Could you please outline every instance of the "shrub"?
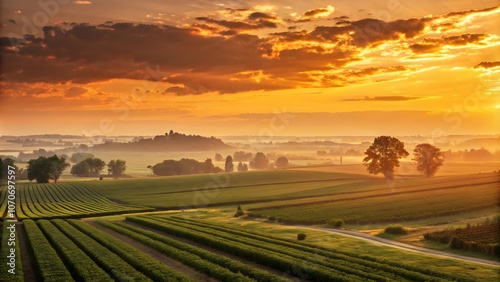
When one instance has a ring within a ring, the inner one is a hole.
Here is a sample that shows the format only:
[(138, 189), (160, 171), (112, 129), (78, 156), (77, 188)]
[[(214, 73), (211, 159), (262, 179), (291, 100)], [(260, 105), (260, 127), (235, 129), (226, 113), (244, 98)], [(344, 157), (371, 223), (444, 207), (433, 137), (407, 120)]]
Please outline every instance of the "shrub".
[(237, 211), (234, 215), (234, 217), (239, 217), (244, 215), (244, 213), (240, 205), (237, 207)]
[(269, 216), (267, 219), (267, 220), (272, 222), (276, 221), (276, 217), (272, 216)]
[(466, 244), (465, 244), (464, 240), (461, 239), (457, 237), (453, 236), (451, 239), (450, 243), (450, 247), (454, 249), (462, 249), (464, 248)]
[(385, 227), (384, 233), (396, 235), (404, 235), (408, 233), (406, 229), (404, 227), (400, 226), (390, 226), (386, 228)]
[(343, 220), (341, 219), (329, 219), (328, 221), (327, 219), (327, 223), (330, 227), (331, 226), (335, 228), (339, 228), (343, 226), (345, 224)]
[(299, 233), (297, 236), (297, 239), (300, 240), (305, 240), (306, 236), (307, 235), (303, 233)]

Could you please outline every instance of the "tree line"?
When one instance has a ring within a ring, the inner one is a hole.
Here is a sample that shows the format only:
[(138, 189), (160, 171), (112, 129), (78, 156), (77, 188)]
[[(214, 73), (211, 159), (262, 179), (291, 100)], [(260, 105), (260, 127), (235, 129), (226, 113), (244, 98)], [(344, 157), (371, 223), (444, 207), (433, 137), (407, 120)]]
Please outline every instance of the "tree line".
[[(380, 136), (375, 138), (371, 146), (365, 152), (366, 157), (363, 160), (364, 165), (367, 166), (368, 173), (375, 174), (382, 173), (387, 180), (394, 180), (395, 167), (399, 167), (399, 159), (408, 157), (409, 154), (404, 147), (404, 143), (395, 137), (387, 136)], [(441, 149), (433, 145), (427, 143), (423, 143), (417, 145), (413, 151), (414, 157), (412, 160), (416, 162), (416, 168), (421, 174), (428, 177), (433, 176), (444, 163), (444, 154)]]
[[(236, 167), (238, 172), (246, 171), (250, 168), (256, 170), (265, 170), (271, 168), (285, 168), (290, 165), (288, 159), (283, 156), (277, 158), (275, 162), (270, 162), (269, 158), (262, 152), (258, 152), (254, 155), (243, 151), (237, 151), (233, 156), (229, 155), (225, 158), (224, 169), (214, 166), (210, 158), (202, 162), (192, 159), (184, 158), (180, 160), (167, 160), (149, 167), (155, 175), (178, 175), (204, 173), (233, 172), (235, 168), (235, 162), (239, 162)], [(387, 136), (378, 136), (365, 152), (366, 157), (362, 160), (369, 173), (374, 174), (382, 173), (386, 179), (390, 180), (394, 179), (395, 168), (399, 166), (399, 159), (408, 157), (409, 153), (404, 147), (404, 143), (395, 137)], [(76, 176), (87, 177), (100, 175), (106, 165), (108, 168), (108, 175), (117, 176), (123, 175), (126, 169), (126, 161), (118, 159), (109, 161), (107, 164), (102, 160), (86, 153), (78, 153), (79, 155), (74, 154), (71, 158), (72, 161), (80, 161), (71, 167), (71, 174)], [(50, 157), (42, 156), (28, 161), (27, 171), (27, 177), (30, 181), (34, 180), (38, 183), (48, 183), (50, 179), (56, 183), (62, 174), (70, 165), (65, 158), (54, 155)], [(416, 146), (413, 152), (417, 170), (423, 175), (429, 177), (435, 175), (444, 162), (444, 153), (436, 146), (427, 143), (423, 143)], [(15, 166), (12, 159), (0, 160), (0, 179), (5, 179), (7, 165)], [(224, 160), (220, 154), (216, 154), (214, 158), (218, 161)], [(248, 165), (243, 162), (248, 160)]]
[[(5, 180), (7, 173), (7, 168), (9, 165), (15, 167), (17, 171), (18, 179), (28, 179), (30, 182), (34, 180), (38, 183), (47, 183), (51, 180), (55, 183), (57, 182), (64, 171), (72, 165), (63, 157), (59, 157), (56, 155), (49, 157), (41, 156), (35, 159), (32, 159), (28, 161), (26, 170), (17, 168), (12, 159), (8, 158), (4, 160), (0, 159), (0, 180)], [(89, 157), (79, 162), (71, 167), (71, 174), (77, 176), (85, 177), (92, 176), (99, 176), (106, 165), (108, 168), (108, 175), (117, 176), (123, 175), (126, 169), (126, 161), (118, 159), (109, 161), (107, 164), (99, 158)]]

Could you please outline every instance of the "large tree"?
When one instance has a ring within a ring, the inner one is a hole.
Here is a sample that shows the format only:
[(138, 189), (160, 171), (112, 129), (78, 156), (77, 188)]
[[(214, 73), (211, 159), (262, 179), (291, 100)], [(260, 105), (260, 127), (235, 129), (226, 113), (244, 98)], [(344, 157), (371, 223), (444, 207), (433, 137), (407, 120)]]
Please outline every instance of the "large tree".
[(413, 151), (414, 155), (414, 160), (417, 166), (417, 170), (425, 176), (428, 177), (434, 176), (437, 171), (444, 161), (444, 153), (437, 147), (433, 145), (427, 143), (423, 143), (416, 146)]
[(62, 173), (70, 164), (66, 162), (65, 158), (60, 158), (55, 155), (51, 157), (46, 157), (42, 156), (36, 159), (32, 159), (28, 161), (27, 174), (28, 178), (30, 181), (34, 180), (38, 183), (48, 183), (51, 178), (55, 183), (60, 177)]
[(126, 169), (126, 161), (119, 159), (115, 160), (110, 160), (107, 165), (108, 167), (108, 174), (115, 176), (118, 176), (123, 175)]
[(71, 174), (78, 176), (86, 177), (89, 176), (99, 176), (101, 172), (104, 168), (106, 164), (104, 161), (98, 158), (88, 158), (74, 165), (71, 169)]
[(275, 162), (276, 167), (280, 169), (283, 168), (285, 168), (289, 166), (289, 162), (287, 158), (283, 156), (281, 157), (279, 157)]
[(49, 164), (50, 164), (49, 177), (55, 181), (53, 182), (57, 182), (57, 181), (60, 177), (61, 176), (63, 171), (69, 167), (71, 165), (67, 162), (66, 162), (65, 158), (58, 158), (57, 155), (53, 155), (55, 156), (50, 157), (47, 159)]
[(373, 143), (365, 152), (366, 157), (362, 160), (366, 166), (369, 173), (374, 174), (383, 173), (386, 179), (390, 180), (394, 179), (394, 169), (399, 166), (399, 159), (407, 157), (409, 154), (404, 147), (404, 143), (395, 137), (387, 136), (380, 136), (375, 138)]
[(258, 152), (253, 159), (249, 162), (250, 167), (256, 170), (264, 170), (269, 168), (269, 161), (267, 157), (262, 152)]
[(226, 157), (225, 164), (225, 172), (233, 172), (234, 170), (233, 158), (229, 155)]

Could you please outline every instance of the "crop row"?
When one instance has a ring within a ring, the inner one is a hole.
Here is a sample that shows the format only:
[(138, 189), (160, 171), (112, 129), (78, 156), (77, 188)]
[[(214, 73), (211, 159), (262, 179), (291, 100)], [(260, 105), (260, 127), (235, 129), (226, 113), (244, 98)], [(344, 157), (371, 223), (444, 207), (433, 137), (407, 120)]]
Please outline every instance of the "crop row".
[(37, 223), (40, 228), (52, 245), (60, 255), (77, 281), (113, 281), (109, 275), (102, 269), (89, 257), (71, 240), (64, 235), (59, 229), (50, 222), (46, 220), (39, 220)]
[(449, 277), (442, 273), (428, 273), (424, 270), (415, 268), (407, 268), (401, 264), (388, 264), (383, 261), (378, 261), (372, 257), (355, 256), (355, 254), (334, 252), (303, 245), (295, 241), (291, 242), (283, 240), (248, 232), (243, 232), (229, 228), (208, 223), (205, 225), (195, 221), (172, 217), (172, 218), (157, 219), (170, 224), (192, 229), (216, 236), (226, 239), (248, 244), (258, 248), (264, 248), (271, 251), (282, 253), (302, 259), (306, 259), (312, 263), (339, 270), (369, 279), (383, 281), (390, 279), (401, 280), (408, 279), (414, 281), (440, 281), (439, 277), (455, 280), (457, 277)]
[(468, 250), (470, 251), (500, 256), (500, 223), (493, 223), (491, 224), (486, 224), (464, 228), (450, 229), (428, 233), (423, 234), (425, 239), (445, 244), (449, 244), (451, 248)]
[(393, 195), (347, 201), (334, 201), (329, 203), (313, 204), (298, 206), (265, 208), (251, 211), (252, 215), (263, 217), (276, 217), (280, 222), (295, 224), (321, 224), (332, 218), (342, 218), (347, 224), (382, 222), (389, 222), (409, 220), (448, 215), (496, 206), (500, 202), (497, 196), (498, 190), (497, 185), (489, 184), (488, 185), (476, 186), (472, 189), (466, 188), (429, 191), (417, 193)]
[[(150, 240), (146, 240), (146, 237), (174, 248), (197, 256), (204, 260), (208, 261), (228, 269), (233, 272), (242, 274), (257, 280), (258, 281), (269, 282), (273, 281), (277, 282), (282, 281), (290, 281), (288, 280), (269, 273), (269, 272), (252, 267), (248, 265), (221, 255), (210, 252), (205, 250), (158, 234), (158, 233), (146, 230), (123, 223), (98, 222), (101, 224), (123, 234), (131, 237), (155, 248), (158, 243)], [(188, 256), (184, 257), (179, 258), (188, 265), (190, 262)], [(227, 277), (216, 277), (225, 281)], [(171, 256), (172, 251), (169, 251), (165, 254)], [(164, 246), (156, 249), (166, 250)], [(142, 237), (138, 236), (139, 234), (144, 236)], [(193, 267), (197, 267), (194, 264)]]
[(179, 236), (228, 252), (289, 273), (292, 271), (291, 275), (302, 276), (314, 280), (355, 281), (361, 280), (368, 281), (389, 281), (396, 276), (387, 272), (383, 277), (376, 269), (362, 270), (363, 266), (352, 264), (347, 264), (343, 261), (338, 259), (332, 259), (317, 254), (304, 252), (294, 248), (289, 248), (275, 244), (234, 235), (228, 236), (227, 233), (212, 231), (187, 225), (176, 224), (173, 222), (163, 222), (151, 218), (139, 217), (128, 217), (127, 220), (133, 221), (174, 235)]
[[(451, 280), (459, 281), (464, 279), (463, 277), (451, 275), (422, 268), (375, 257), (356, 253), (343, 251), (336, 249), (327, 248), (294, 240), (279, 238), (275, 238), (269, 235), (252, 231), (252, 232), (239, 228), (223, 226), (205, 221), (201, 221), (194, 219), (190, 219), (174, 216), (155, 216), (154, 218), (168, 222), (176, 221), (192, 228), (196, 226), (200, 227), (206, 230), (211, 229), (220, 231), (228, 234), (234, 238), (239, 236), (246, 240), (253, 239), (259, 242), (266, 242), (277, 246), (281, 246), (300, 250), (311, 254), (320, 255), (330, 259), (335, 259), (342, 261), (354, 263), (350, 266), (362, 265), (390, 273), (396, 273), (402, 277), (412, 280), (427, 279), (431, 280), (434, 277), (439, 277)], [(429, 275), (430, 277), (423, 277), (419, 274)]]
[[(0, 229), (0, 236), (1, 240), (0, 247), (0, 265), (2, 266), (2, 270), (0, 273), (0, 281), (20, 282), (24, 281), (24, 277), (22, 267), (22, 263), (20, 253), (19, 241), (17, 235), (13, 241), (11, 238), (11, 234), (13, 234), (10, 229), (11, 225), (10, 223), (4, 222)], [(14, 249), (14, 252), (11, 252), (11, 249)]]
[(267, 242), (264, 245), (265, 240), (260, 240), (260, 238), (252, 238), (252, 236), (239, 235), (225, 231), (227, 230), (218, 230), (211, 228), (207, 228), (189, 223), (178, 222), (174, 220), (166, 219), (166, 223), (185, 228), (188, 228), (192, 229), (238, 243), (246, 244), (250, 246), (281, 254), (285, 254), (291, 257), (303, 260), (307, 260), (310, 263), (323, 266), (333, 270), (339, 271), (344, 273), (358, 276), (367, 279), (378, 281), (387, 281), (396, 278), (394, 274), (381, 271), (375, 268), (368, 267), (360, 264), (353, 264), (352, 262), (340, 259), (322, 256), (292, 247), (281, 245), (277, 245), (272, 242)]
[(244, 282), (257, 281), (239, 273), (235, 273), (225, 267), (219, 265), (203, 258), (195, 254), (174, 247), (149, 237), (111, 223), (100, 222), (105, 226), (110, 228), (120, 233), (130, 237), (167, 255), (172, 258), (181, 262), (222, 281), (239, 281)]
[(104, 246), (74, 227), (74, 226), (65, 221), (60, 219), (56, 219), (51, 221), (56, 227), (76, 244), (91, 258), (103, 268), (106, 272), (111, 273), (114, 278), (119, 281), (126, 277), (134, 281), (151, 281), (150, 279), (141, 273), (117, 255)]
[(192, 281), (189, 278), (179, 273), (140, 251), (104, 232), (93, 227), (88, 224), (78, 220), (68, 220), (68, 222), (82, 232), (91, 237), (98, 242), (119, 256), (128, 263), (155, 281)]
[(445, 230), (428, 233), (433, 237), (437, 238), (441, 237), (446, 236), (450, 237), (455, 236), (466, 241), (472, 241), (480, 243), (490, 244), (494, 244), (500, 242), (500, 223), (493, 223), (491, 224), (484, 224), (475, 226), (471, 226), (466, 228), (461, 228)]
[(63, 282), (74, 281), (70, 273), (67, 269), (62, 261), (45, 236), (33, 220), (24, 220), (23, 222), (27, 235), (28, 241), (30, 246), (31, 254), (34, 260), (37, 274), (42, 281), (52, 282)]
[(62, 184), (27, 184), (18, 186), (18, 208), (17, 213), (19, 218), (30, 218), (34, 219), (41, 218), (67, 218), (98, 215), (105, 215), (125, 212), (151, 210), (149, 208), (121, 205), (112, 202), (89, 187), (83, 184), (64, 183)]

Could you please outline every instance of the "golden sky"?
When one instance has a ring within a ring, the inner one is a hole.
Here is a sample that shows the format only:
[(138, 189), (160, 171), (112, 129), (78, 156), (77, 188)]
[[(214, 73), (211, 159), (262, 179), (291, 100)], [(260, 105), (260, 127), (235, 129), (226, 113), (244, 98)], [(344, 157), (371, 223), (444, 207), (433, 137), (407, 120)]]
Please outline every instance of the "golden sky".
[(4, 0), (1, 5), (2, 26), (0, 44), (1, 53), (0, 135), (20, 135), (50, 133), (86, 135), (150, 135), (161, 134), (171, 129), (184, 133), (219, 136), (226, 135), (413, 135), (498, 134), (500, 125), (500, 10), (498, 1), (418, 1), (396, 0), (364, 1), (248, 1), (238, 0), (210, 1), (206, 0), (136, 1), (111, 0), (73, 1), (68, 0), (26, 1)]

